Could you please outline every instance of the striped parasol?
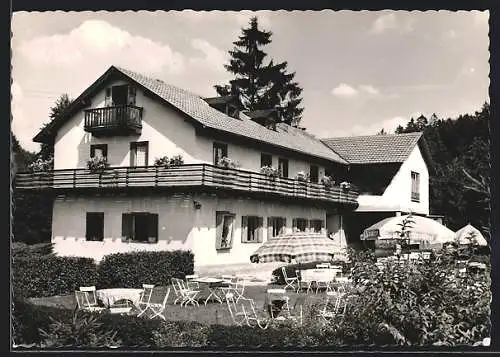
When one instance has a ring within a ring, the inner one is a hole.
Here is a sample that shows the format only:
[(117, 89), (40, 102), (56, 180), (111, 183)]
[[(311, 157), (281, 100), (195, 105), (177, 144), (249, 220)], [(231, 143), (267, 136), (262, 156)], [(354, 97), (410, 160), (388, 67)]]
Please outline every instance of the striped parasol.
[(293, 233), (295, 234), (282, 235), (269, 239), (250, 256), (250, 261), (254, 263), (285, 262), (291, 262), (292, 258), (298, 263), (302, 263), (314, 261), (327, 261), (332, 259), (335, 253), (340, 252), (340, 247), (327, 237), (321, 234), (301, 233)]

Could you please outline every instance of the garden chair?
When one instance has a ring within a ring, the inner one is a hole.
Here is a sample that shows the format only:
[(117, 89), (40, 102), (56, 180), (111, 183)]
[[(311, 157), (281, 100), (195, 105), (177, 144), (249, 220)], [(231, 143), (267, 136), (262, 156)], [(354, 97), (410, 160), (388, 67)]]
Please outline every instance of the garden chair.
[(298, 270), (296, 270), (296, 276), (299, 277), (300, 277), (297, 282), (297, 288), (296, 292), (299, 293), (301, 290), (306, 289), (306, 292), (310, 292), (308, 291), (312, 288), (311, 287), (312, 282), (307, 280), (303, 280), (301, 272)]
[(258, 317), (255, 307), (253, 299), (242, 297), (240, 303), (237, 303), (235, 298), (234, 293), (229, 292), (225, 296), (226, 303), (231, 316), (232, 320), (236, 325), (241, 326), (246, 325), (250, 327), (254, 327), (257, 326), (262, 329), (266, 329), (269, 325), (269, 321)]
[(341, 304), (341, 299), (345, 299), (346, 293), (339, 291), (330, 291), (326, 292), (327, 296), (324, 307), (320, 310), (319, 315), (325, 322), (327, 322), (333, 319), (338, 316), (339, 308)]
[(288, 316), (290, 316), (289, 296), (286, 295), (286, 289), (268, 289), (266, 292), (265, 306), (266, 304), (272, 320), (278, 318), (278, 314), (282, 312)]
[(86, 291), (81, 291), (77, 290), (76, 292), (75, 290), (75, 296), (77, 304), (78, 309), (93, 312), (102, 312), (107, 309), (106, 308), (92, 305), (91, 304), (89, 300), (89, 293)]
[(293, 277), (288, 277), (285, 267), (282, 267), (282, 272), (285, 282), (286, 286), (285, 287), (285, 291), (287, 288), (291, 288), (294, 292), (296, 289), (295, 285), (298, 285), (298, 278), (297, 276)]
[(143, 290), (142, 292), (138, 303), (137, 306), (139, 310), (138, 317), (144, 314), (148, 309), (153, 291), (154, 287), (154, 285), (150, 284), (143, 284)]
[(174, 291), (179, 294), (174, 303), (180, 300), (180, 306), (187, 306), (188, 303), (193, 305), (199, 306), (199, 302), (195, 299), (200, 291), (189, 288), (186, 283), (182, 280), (177, 278), (172, 278), (172, 282), (174, 287)]
[(96, 294), (96, 287), (94, 286), (83, 286), (78, 289), (83, 292), (87, 292), (88, 300), (90, 306), (98, 306), (98, 300)]
[(195, 289), (199, 289), (200, 287), (198, 282), (192, 280), (200, 278), (199, 277), (199, 275), (195, 274), (190, 274), (192, 275), (187, 275), (186, 274), (185, 279), (187, 286), (194, 290)]
[(239, 299), (244, 297), (245, 285), (245, 280), (241, 278), (234, 278), (232, 281), (228, 282), (228, 286), (226, 287), (222, 287), (221, 289), (225, 294), (233, 292), (234, 294), (238, 303)]
[(164, 320), (166, 320), (165, 315), (164, 317), (163, 313), (165, 310), (167, 301), (170, 294), (171, 289), (169, 287), (163, 299), (162, 303), (151, 303), (149, 304), (149, 308), (152, 312), (153, 313), (150, 317), (150, 319), (152, 319), (158, 316)]

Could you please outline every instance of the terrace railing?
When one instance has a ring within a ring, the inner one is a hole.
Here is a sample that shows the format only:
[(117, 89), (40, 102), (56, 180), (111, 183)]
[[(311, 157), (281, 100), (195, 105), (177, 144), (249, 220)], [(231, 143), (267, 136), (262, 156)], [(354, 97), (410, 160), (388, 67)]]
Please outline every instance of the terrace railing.
[(222, 189), (244, 193), (261, 193), (285, 197), (317, 200), (357, 205), (358, 192), (352, 189), (346, 190), (338, 186), (328, 186), (321, 184), (301, 181), (289, 178), (272, 178), (260, 173), (238, 169), (224, 168), (208, 164), (187, 164), (168, 168), (150, 166), (146, 167), (114, 167), (108, 168), (99, 173), (92, 172), (86, 169), (72, 169), (56, 170), (45, 173), (17, 173), (15, 183), (16, 189), (32, 190), (43, 189), (66, 190), (89, 189), (101, 189), (112, 188), (116, 189), (139, 188), (193, 188)]

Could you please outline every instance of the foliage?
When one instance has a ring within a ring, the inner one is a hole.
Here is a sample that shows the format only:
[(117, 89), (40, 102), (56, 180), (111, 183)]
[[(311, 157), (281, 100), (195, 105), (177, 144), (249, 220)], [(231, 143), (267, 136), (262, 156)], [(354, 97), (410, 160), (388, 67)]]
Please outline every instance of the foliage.
[(98, 269), (98, 287), (103, 288), (121, 286), (119, 287), (140, 288), (144, 284), (151, 284), (165, 286), (169, 284), (172, 277), (183, 279), (187, 274), (193, 274), (194, 266), (194, 256), (192, 252), (179, 250), (175, 251), (144, 252), (120, 253), (106, 255), (99, 264)]
[(351, 188), (351, 184), (349, 182), (345, 181), (343, 182), (341, 182), (340, 185), (341, 189), (346, 190), (350, 190)]
[(12, 242), (12, 248), (11, 253), (14, 258), (28, 258), (36, 256), (40, 256), (53, 255), (53, 243), (42, 243), (30, 245), (20, 242)]
[(29, 169), (33, 172), (47, 172), (53, 169), (53, 157), (49, 157), (51, 158), (45, 160), (40, 157), (30, 164), (29, 165)]
[(272, 59), (266, 63), (267, 54), (261, 48), (271, 43), (272, 32), (263, 30), (258, 27), (258, 21), (256, 17), (252, 17), (248, 27), (242, 29), (242, 33), (234, 44), (233, 50), (229, 51), (230, 59), (229, 64), (224, 65), (225, 69), (236, 77), (227, 84), (214, 86), (218, 94), (223, 96), (234, 95), (238, 97), (241, 107), (249, 111), (280, 107), (283, 122), (297, 126), (300, 121), (303, 110), (300, 106), (302, 101), (300, 97), (302, 89), (294, 80), (295, 73), (287, 73), (288, 62), (275, 63)]
[(160, 158), (155, 159), (154, 166), (168, 168), (173, 166), (177, 166), (185, 164), (184, 163), (183, 157), (180, 155), (176, 155), (171, 158), (169, 158), (166, 156), (164, 156)]
[(331, 188), (335, 185), (335, 181), (332, 176), (327, 176), (329, 175), (322, 177), (321, 182), (325, 185), (323, 186)]
[(46, 330), (40, 328), (40, 334), (42, 339), (41, 344), (41, 348), (81, 347), (91, 348), (106, 347), (117, 347), (122, 343), (116, 338), (117, 332), (103, 327), (102, 315), (86, 313), (83, 313), (75, 309), (72, 317), (70, 321), (65, 320), (58, 320), (49, 316), (51, 323)]
[(91, 172), (96, 173), (100, 173), (104, 171), (109, 165), (106, 157), (102, 157), (94, 156), (87, 161), (87, 167)]
[(360, 259), (356, 261), (352, 275), (354, 283), (357, 288), (352, 304), (338, 328), (341, 332), (344, 343), (357, 344), (442, 345), (471, 345), (490, 335), (489, 306), (491, 297), (489, 275), (485, 274), (477, 276), (461, 276), (455, 264), (456, 251), (452, 249), (438, 252), (431, 261), (418, 264), (407, 263), (403, 265), (389, 261), (380, 269), (374, 264), (373, 259)]
[(295, 178), (299, 181), (303, 182), (307, 182), (309, 179), (309, 175), (303, 171), (298, 171)]
[(271, 166), (262, 166), (260, 170), (261, 173), (271, 178), (277, 178), (279, 175), (279, 171), (278, 169)]
[(224, 156), (220, 158), (217, 164), (217, 166), (219, 166), (225, 168), (237, 168), (239, 165), (234, 161), (227, 157)]
[(45, 256), (14, 257), (13, 264), (13, 285), (15, 294), (26, 297), (43, 297), (59, 295), (71, 293), (80, 286), (90, 285), (94, 285), (97, 280), (97, 271), (95, 263), (92, 259), (87, 258), (65, 257), (60, 257), (53, 255), (43, 255)]
[[(71, 104), (73, 100), (69, 98), (68, 94), (64, 93), (57, 99), (54, 105), (50, 109), (49, 117), (50, 121), (44, 124), (42, 129), (47, 129), (51, 128), (53, 121), (57, 119), (63, 115), (67, 109)], [(40, 158), (46, 160), (54, 156), (54, 148), (53, 141), (49, 143), (42, 143), (41, 148), (38, 154)]]

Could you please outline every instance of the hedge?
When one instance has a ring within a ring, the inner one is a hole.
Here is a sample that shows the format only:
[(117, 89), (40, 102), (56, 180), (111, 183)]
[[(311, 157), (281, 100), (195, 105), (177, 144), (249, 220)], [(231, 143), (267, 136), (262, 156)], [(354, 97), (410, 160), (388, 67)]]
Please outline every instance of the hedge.
[(98, 265), (91, 258), (61, 257), (53, 255), (37, 256), (23, 256), (13, 258), (13, 280), (14, 294), (19, 297), (44, 297), (71, 294), (81, 286), (95, 285), (99, 288), (130, 287), (140, 287), (146, 283), (164, 286), (168, 285), (172, 277), (184, 278), (188, 274), (193, 274), (194, 266), (194, 255), (188, 251), (165, 251), (161, 252), (138, 252), (114, 254), (106, 256)]
[(146, 252), (120, 253), (107, 255), (100, 263), (98, 267), (98, 280), (97, 285), (101, 288), (124, 287), (139, 288), (144, 284), (152, 284), (162, 286), (169, 285), (172, 277), (184, 279), (185, 275), (193, 274), (194, 270), (194, 255), (189, 251), (178, 251)]
[(28, 297), (44, 297), (67, 294), (76, 290), (80, 286), (94, 285), (97, 280), (97, 268), (93, 259), (87, 258), (65, 257), (52, 256), (40, 256), (16, 258), (13, 261), (13, 279), (14, 293), (21, 296)]

